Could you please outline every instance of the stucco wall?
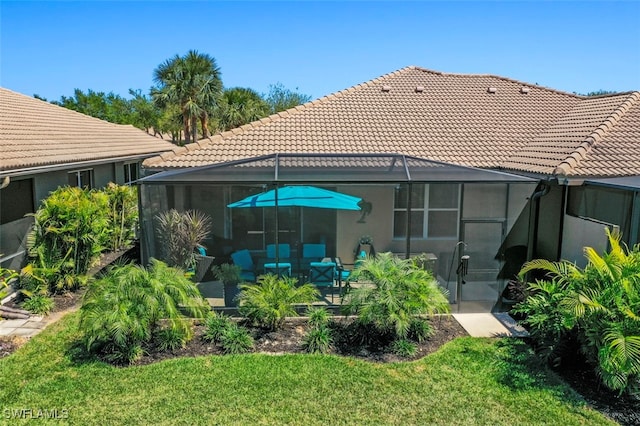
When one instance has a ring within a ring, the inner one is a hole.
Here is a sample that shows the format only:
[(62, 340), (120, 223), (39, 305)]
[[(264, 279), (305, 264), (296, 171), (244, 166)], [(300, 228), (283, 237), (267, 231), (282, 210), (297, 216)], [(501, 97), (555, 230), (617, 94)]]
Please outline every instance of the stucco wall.
[(561, 258), (575, 263), (580, 267), (584, 267), (587, 262), (584, 256), (583, 247), (593, 247), (598, 253), (602, 253), (607, 250), (608, 246), (607, 238), (605, 232), (606, 227), (612, 228), (612, 226), (592, 220), (578, 218), (570, 215), (564, 215), (563, 244)]

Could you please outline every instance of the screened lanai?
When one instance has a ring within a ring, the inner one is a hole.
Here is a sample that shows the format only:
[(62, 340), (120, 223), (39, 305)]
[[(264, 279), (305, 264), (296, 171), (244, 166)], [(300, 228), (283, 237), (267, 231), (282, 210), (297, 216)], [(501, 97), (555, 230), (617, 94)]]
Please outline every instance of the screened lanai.
[[(366, 253), (392, 252), (402, 257), (422, 255), (429, 260), (426, 264), (460, 311), (488, 311), (499, 308), (500, 293), (524, 260), (529, 236), (529, 198), (536, 189), (537, 180), (503, 172), (465, 167), (396, 154), (274, 154), (207, 166), (161, 172), (139, 180), (141, 211), (141, 244), (143, 261), (161, 256), (155, 225), (156, 215), (169, 209), (202, 211), (211, 217), (214, 229), (205, 242), (208, 255), (215, 257), (215, 263), (232, 263), (232, 253), (249, 250), (257, 274), (263, 273), (265, 264), (284, 262), (291, 265), (291, 273), (305, 279), (304, 249), (311, 245), (322, 246), (326, 258), (339, 259), (346, 269), (353, 268), (357, 256), (366, 248)], [(302, 185), (330, 190), (359, 199), (358, 210), (290, 205), (276, 201), (267, 207), (231, 208), (237, 202), (267, 191)]]

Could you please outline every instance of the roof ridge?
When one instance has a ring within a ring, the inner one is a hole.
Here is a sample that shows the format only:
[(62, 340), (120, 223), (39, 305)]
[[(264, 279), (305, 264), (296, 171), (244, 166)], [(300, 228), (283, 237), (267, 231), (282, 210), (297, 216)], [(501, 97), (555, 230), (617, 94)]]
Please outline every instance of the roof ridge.
[(595, 144), (601, 141), (604, 136), (614, 127), (622, 116), (636, 103), (640, 103), (640, 92), (635, 91), (630, 93), (626, 100), (619, 105), (608, 117), (585, 138), (585, 140), (554, 169), (553, 174), (558, 175), (566, 176), (584, 160)]
[[(187, 144), (181, 148), (186, 148), (186, 152), (193, 151), (209, 146), (215, 142), (221, 141), (230, 136), (235, 135), (242, 134), (251, 129), (261, 127), (273, 122), (277, 122), (286, 117), (297, 114), (341, 97), (356, 90), (371, 86), (386, 78), (392, 77), (407, 71), (421, 68), (414, 66), (408, 66), (372, 79), (332, 93), (277, 113), (275, 113), (233, 129), (217, 133), (208, 137), (203, 138), (194, 143)], [(178, 149), (156, 157), (150, 158), (144, 161), (145, 166), (150, 166), (170, 159), (184, 152), (184, 149)]]
[(493, 74), (484, 74), (464, 73), (460, 73), (442, 72), (420, 67), (415, 67), (418, 69), (440, 75), (445, 76), (475, 77), (492, 78), (523, 85), (534, 88), (541, 89), (552, 92), (568, 96), (579, 98), (583, 98), (586, 96), (582, 96), (575, 93), (571, 93), (553, 88), (548, 87), (539, 85), (536, 83), (531, 83), (511, 78)]
[(65, 111), (62, 113), (70, 113), (75, 114), (80, 116), (84, 119), (89, 119), (114, 126), (133, 126), (129, 124), (123, 124), (115, 123), (74, 110), (58, 104), (52, 102), (56, 101), (51, 101), (24, 94), (4, 87), (0, 87), (0, 89), (10, 93), (11, 94), (16, 95), (24, 99), (28, 102), (40, 102), (51, 107), (58, 108), (58, 111)]

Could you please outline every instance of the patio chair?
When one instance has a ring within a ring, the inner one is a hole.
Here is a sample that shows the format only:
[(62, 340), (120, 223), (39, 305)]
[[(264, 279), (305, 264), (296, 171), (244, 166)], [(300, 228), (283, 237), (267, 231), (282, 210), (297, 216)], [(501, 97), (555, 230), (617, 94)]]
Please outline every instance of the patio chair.
[(241, 271), (240, 276), (242, 280), (254, 282), (256, 279), (255, 270), (255, 266), (252, 258), (250, 253), (248, 249), (243, 249), (230, 254), (234, 264), (241, 267)]
[[(287, 242), (282, 244), (278, 244), (278, 257), (281, 259), (286, 259), (290, 258), (290, 246)], [(276, 244), (268, 244), (266, 248), (266, 257), (270, 259), (276, 259)]]
[(308, 281), (316, 286), (329, 287), (333, 286), (336, 275), (336, 263), (332, 262), (311, 262), (310, 264)]
[(326, 244), (308, 244), (304, 243), (302, 249), (302, 256), (299, 267), (301, 272), (305, 273), (309, 271), (310, 265), (313, 262), (321, 262), (326, 256)]
[(326, 244), (308, 244), (304, 243), (303, 246), (303, 258), (308, 259), (314, 258), (319, 261), (326, 256)]

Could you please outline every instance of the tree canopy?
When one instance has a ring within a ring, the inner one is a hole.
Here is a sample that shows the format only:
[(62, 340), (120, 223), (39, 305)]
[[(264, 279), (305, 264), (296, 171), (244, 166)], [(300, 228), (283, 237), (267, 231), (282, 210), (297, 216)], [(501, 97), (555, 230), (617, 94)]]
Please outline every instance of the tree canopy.
[(177, 105), (181, 111), (185, 137), (187, 141), (191, 140), (195, 143), (197, 136), (196, 119), (199, 119), (204, 137), (209, 136), (208, 123), (210, 114), (218, 107), (223, 88), (220, 69), (217, 65), (215, 58), (207, 54), (199, 53), (195, 50), (191, 50), (184, 56), (177, 55), (161, 64), (154, 71), (154, 81), (157, 85), (152, 91), (152, 97), (160, 108), (170, 105)]
[(269, 92), (265, 97), (266, 101), (271, 109), (271, 113), (275, 113), (286, 110), (305, 103), (311, 100), (311, 97), (307, 95), (298, 93), (296, 87), (296, 92), (285, 88), (280, 82), (269, 86)]
[[(264, 117), (296, 106), (309, 101), (312, 97), (286, 88), (280, 82), (270, 85), (268, 93), (262, 94), (248, 87), (223, 88), (220, 69), (212, 56), (192, 50), (182, 56), (176, 55), (157, 66), (153, 73), (154, 85), (146, 96), (141, 89), (129, 89), (128, 98), (109, 92), (75, 89), (72, 96), (62, 96), (59, 101), (50, 102), (94, 117), (120, 124), (131, 124), (150, 133), (171, 136), (172, 141), (179, 143), (197, 140), (199, 131), (203, 138), (209, 136), (210, 132), (218, 132), (235, 128)], [(46, 102), (47, 100), (37, 95), (33, 96)]]

